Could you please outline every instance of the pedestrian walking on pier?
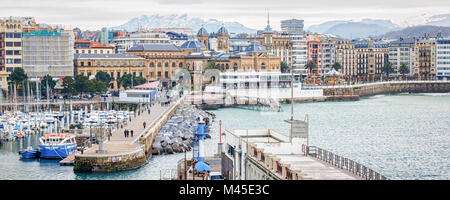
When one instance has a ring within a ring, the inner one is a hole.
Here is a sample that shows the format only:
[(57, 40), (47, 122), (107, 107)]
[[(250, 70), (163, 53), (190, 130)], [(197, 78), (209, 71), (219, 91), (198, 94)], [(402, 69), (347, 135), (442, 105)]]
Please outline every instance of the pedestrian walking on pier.
[(131, 131), (131, 137), (133, 137), (133, 135), (134, 131), (132, 129)]
[(144, 130), (146, 127), (146, 122), (144, 120), (143, 124)]
[(148, 109), (148, 114), (152, 113), (151, 112), (151, 109), (149, 107)]
[(125, 128), (124, 133), (124, 137), (127, 137), (127, 130)]

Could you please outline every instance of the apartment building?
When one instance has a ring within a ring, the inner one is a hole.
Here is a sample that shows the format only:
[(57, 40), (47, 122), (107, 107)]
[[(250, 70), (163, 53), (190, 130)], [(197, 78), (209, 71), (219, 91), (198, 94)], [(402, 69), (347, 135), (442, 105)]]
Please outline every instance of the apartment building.
[(22, 18), (12, 17), (5, 18), (1, 18), (0, 21), (0, 88), (4, 89), (8, 89), (8, 82), (7, 78), (14, 68), (21, 67), (23, 66), (22, 37), (23, 27), (22, 22)]
[(414, 46), (415, 50), (414, 65), (415, 63), (414, 70), (414, 75), (417, 79), (422, 80), (435, 80), (436, 76), (436, 40), (432, 38), (431, 39), (427, 38), (423, 38), (416, 41)]
[(356, 54), (357, 73), (359, 80), (372, 81), (380, 79), (383, 74), (382, 69), (384, 65), (388, 60), (388, 44), (383, 42), (365, 41), (354, 41), (355, 48)]
[(351, 79), (356, 79), (357, 75), (356, 50), (355, 52), (354, 44), (349, 40), (334, 40), (335, 50), (335, 62), (339, 63), (343, 67), (342, 68), (338, 70), (340, 72)]
[(436, 78), (440, 80), (446, 80), (450, 79), (450, 38), (442, 38), (437, 40), (437, 48), (436, 46), (437, 51), (436, 56)]
[(410, 73), (406, 75), (413, 75), (414, 71), (413, 69), (414, 65), (414, 51), (415, 39), (413, 38), (400, 38), (400, 39), (389, 43), (389, 62), (392, 63), (394, 69), (394, 73), (398, 75), (401, 75), (399, 71), (401, 65), (406, 65), (409, 69)]

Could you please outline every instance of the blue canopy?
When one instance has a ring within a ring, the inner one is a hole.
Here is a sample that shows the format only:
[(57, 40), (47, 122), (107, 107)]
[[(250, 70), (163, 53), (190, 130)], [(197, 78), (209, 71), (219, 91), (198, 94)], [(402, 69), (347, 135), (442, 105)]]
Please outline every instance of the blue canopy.
[(200, 172), (207, 171), (211, 171), (211, 169), (207, 164), (202, 161), (198, 161), (200, 162), (196, 163), (195, 168)]

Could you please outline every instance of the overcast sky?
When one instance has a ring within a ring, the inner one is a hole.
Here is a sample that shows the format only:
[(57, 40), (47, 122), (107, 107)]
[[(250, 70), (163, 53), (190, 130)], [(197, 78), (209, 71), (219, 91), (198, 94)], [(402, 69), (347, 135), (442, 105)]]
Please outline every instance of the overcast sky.
[(331, 20), (359, 20), (364, 18), (383, 19), (388, 19), (403, 26), (420, 22), (424, 16), (431, 16), (437, 14), (450, 14), (450, 0), (342, 0), (214, 0), (79, 0), (75, 1), (65, 0), (1, 0), (0, 16), (32, 16), (36, 18), (38, 23), (59, 24), (69, 27), (78, 27), (91, 30), (120, 25), (135, 17), (143, 15), (150, 15), (187, 14), (191, 17), (199, 17), (205, 20), (211, 18), (228, 22), (233, 21), (239, 22), (250, 28), (263, 29), (266, 24), (267, 8), (270, 12), (271, 26), (275, 29), (280, 29), (280, 20), (291, 18), (305, 19), (305, 27)]

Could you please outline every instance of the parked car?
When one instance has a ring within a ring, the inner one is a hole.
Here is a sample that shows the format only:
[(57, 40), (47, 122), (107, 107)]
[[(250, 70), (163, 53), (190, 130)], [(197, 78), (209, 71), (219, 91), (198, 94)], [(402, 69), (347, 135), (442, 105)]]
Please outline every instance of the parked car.
[(102, 93), (101, 97), (111, 97), (112, 95), (112, 94), (108, 92), (103, 94)]
[(208, 180), (224, 180), (224, 178), (220, 172), (211, 172), (209, 175)]

